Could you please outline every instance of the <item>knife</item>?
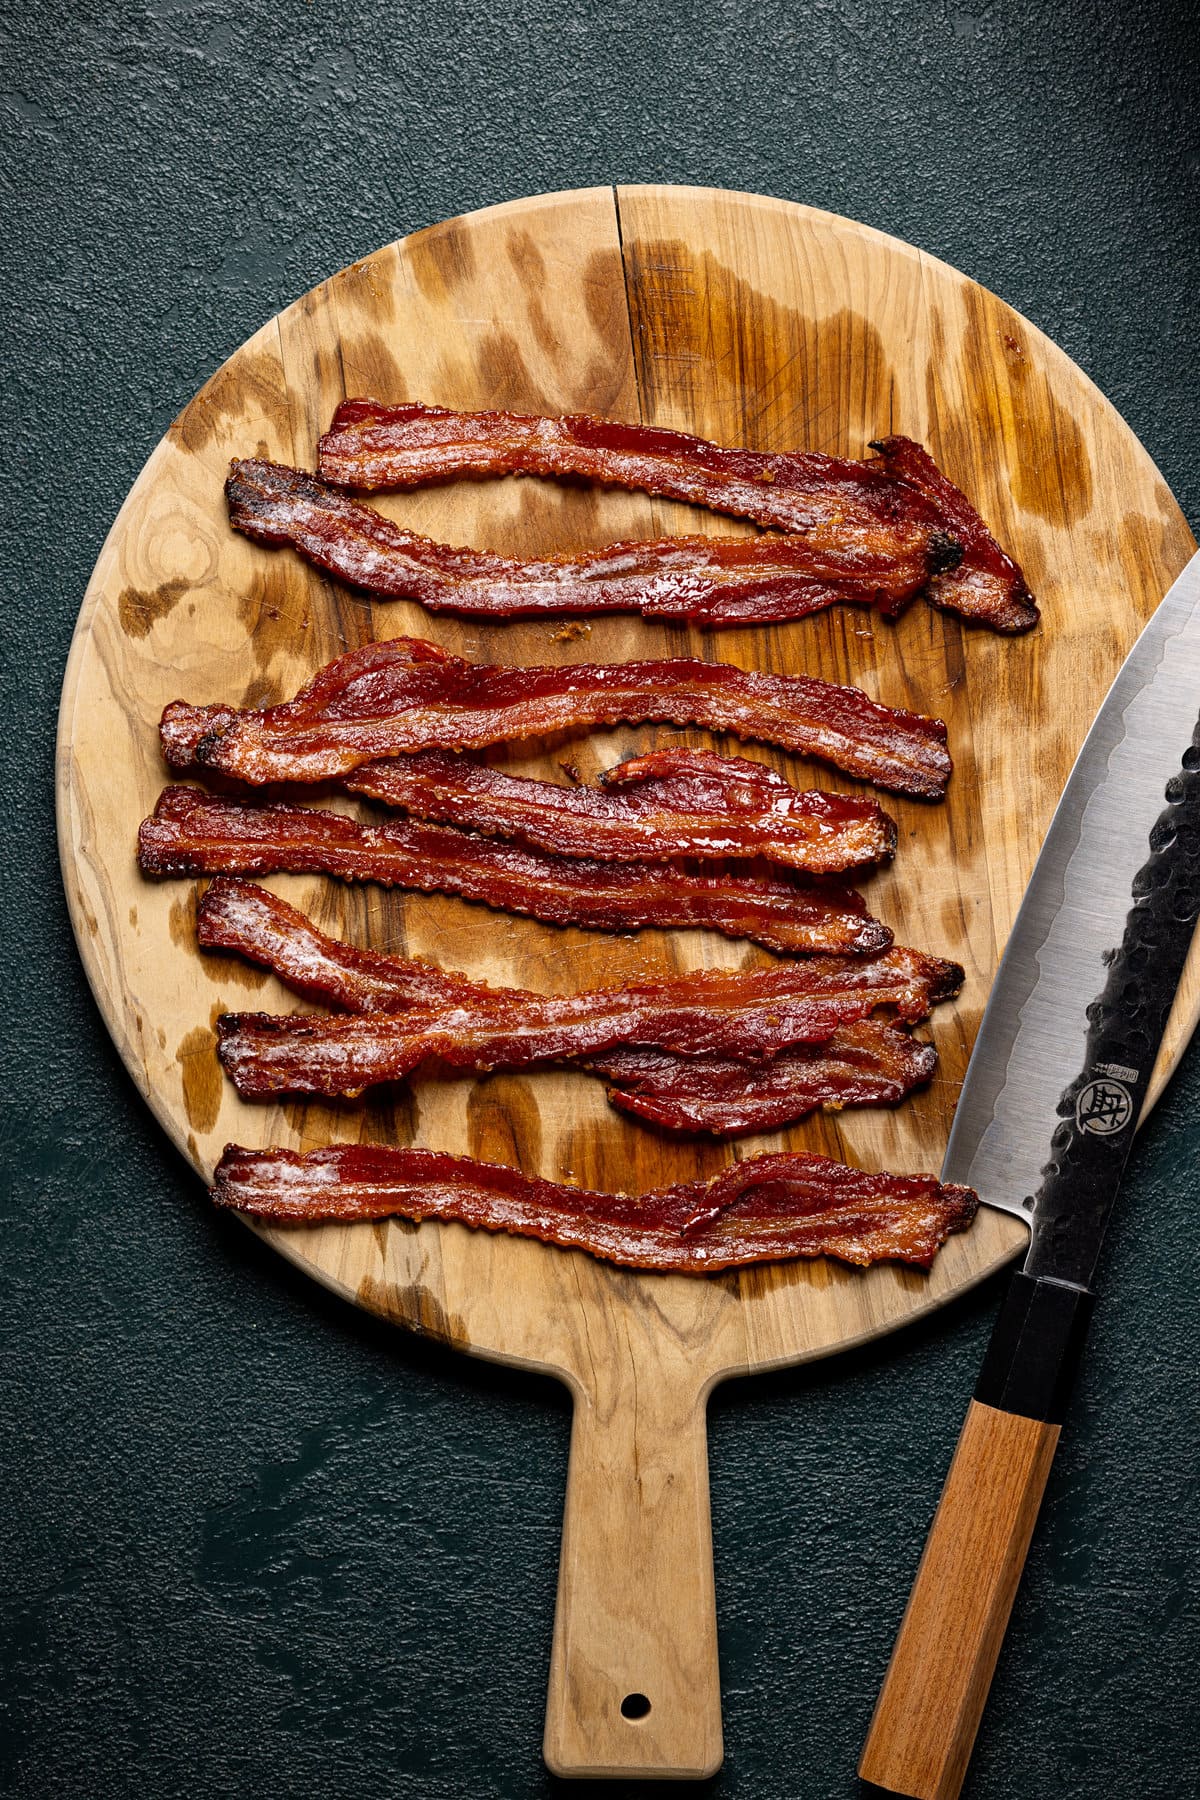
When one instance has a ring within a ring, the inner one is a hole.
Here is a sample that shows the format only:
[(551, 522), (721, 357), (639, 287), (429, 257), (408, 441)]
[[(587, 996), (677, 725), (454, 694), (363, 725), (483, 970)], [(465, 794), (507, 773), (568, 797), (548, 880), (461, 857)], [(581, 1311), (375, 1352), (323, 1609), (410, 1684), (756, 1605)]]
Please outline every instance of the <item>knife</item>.
[(918, 1800), (955, 1800), (961, 1787), (1054, 1454), (1094, 1302), (1090, 1284), (1200, 910), (1200, 553), (1169, 590), (1124, 662), (1078, 756), (1034, 869), (987, 1005), (955, 1114), (941, 1179), (974, 1186), (985, 1203), (1019, 1215), (1031, 1227), (1027, 1253), (1004, 1298), (877, 1703), (858, 1771), (877, 1790)]

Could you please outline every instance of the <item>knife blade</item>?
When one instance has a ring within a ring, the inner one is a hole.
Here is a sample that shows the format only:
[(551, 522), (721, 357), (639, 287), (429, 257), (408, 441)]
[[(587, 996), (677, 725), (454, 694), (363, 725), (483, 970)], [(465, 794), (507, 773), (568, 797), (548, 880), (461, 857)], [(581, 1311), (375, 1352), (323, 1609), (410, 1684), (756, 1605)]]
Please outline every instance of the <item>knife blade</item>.
[(1124, 662), (1077, 758), (1038, 858), (985, 1010), (951, 1130), (941, 1179), (975, 1186), (985, 1203), (1015, 1213), (1031, 1226), (1027, 1252), (1005, 1295), (868, 1733), (858, 1773), (877, 1790), (918, 1800), (955, 1800), (962, 1784), (1060, 1432), (1093, 1306), (1091, 1281), (1200, 913), (1200, 553), (1173, 584)]

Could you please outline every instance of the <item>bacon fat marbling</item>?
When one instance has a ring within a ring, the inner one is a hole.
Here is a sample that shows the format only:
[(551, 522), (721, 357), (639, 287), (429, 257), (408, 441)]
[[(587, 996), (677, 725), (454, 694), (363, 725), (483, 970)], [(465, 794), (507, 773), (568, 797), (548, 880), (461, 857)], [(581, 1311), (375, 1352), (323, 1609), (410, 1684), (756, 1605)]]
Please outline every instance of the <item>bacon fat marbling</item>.
[(479, 1071), (589, 1058), (627, 1044), (664, 1049), (689, 1058), (712, 1056), (761, 1063), (795, 1044), (826, 1044), (836, 1031), (881, 1010), (912, 1023), (959, 990), (961, 968), (903, 947), (873, 958), (828, 957), (743, 971), (712, 970), (558, 997), (497, 990), (449, 1002), (356, 1016), (228, 1014), (217, 1021), (220, 1059), (241, 1094), (257, 1098), (288, 1092), (354, 1096), (373, 1086), (399, 1081), (428, 1061)]
[[(911, 1038), (901, 1026), (877, 1017), (837, 1028), (825, 1044), (788, 1046), (766, 1061), (751, 1062), (721, 1055), (687, 1057), (660, 1048), (618, 1048), (582, 1059), (584, 1068), (606, 1080), (611, 1103), (665, 1129), (729, 1135), (774, 1129), (803, 1118), (816, 1109), (895, 1104), (932, 1076), (937, 1061), (934, 1047)], [(413, 1008), (493, 1008), (498, 1013), (527, 1003), (537, 1009), (542, 997), (514, 990), (498, 990), (420, 961), (361, 948), (322, 933), (304, 915), (271, 892), (232, 876), (214, 879), (201, 901), (196, 928), (203, 948), (234, 952), (270, 969), (302, 996), (354, 1013), (400, 1012)]]
[(608, 1098), (616, 1108), (665, 1129), (728, 1136), (779, 1129), (818, 1110), (837, 1111), (850, 1107), (893, 1106), (932, 1078), (937, 1062), (936, 1050), (888, 1020), (868, 1019), (837, 1029), (824, 1044), (789, 1046), (765, 1061), (750, 1064), (731, 1058), (690, 1059), (655, 1049), (624, 1048), (590, 1059), (587, 1067), (608, 1081)]
[(209, 873), (318, 873), (430, 893), (443, 893), (554, 924), (620, 932), (651, 928), (701, 928), (758, 943), (785, 954), (875, 953), (892, 942), (890, 929), (872, 917), (857, 890), (822, 881), (763, 876), (695, 873), (667, 863), (620, 863), (554, 856), (447, 827), (406, 820), (369, 824), (316, 807), (238, 802), (182, 786), (168, 787), (139, 831), (139, 864), (144, 874), (163, 876)]
[(689, 536), (623, 542), (548, 557), (516, 559), (487, 551), (450, 546), (402, 528), (373, 509), (297, 469), (261, 460), (234, 461), (225, 489), (232, 527), (264, 546), (292, 548), (314, 565), (375, 597), (416, 600), (430, 612), (482, 619), (583, 616), (615, 611), (706, 628), (787, 622), (841, 603), (871, 606), (894, 618), (934, 574), (958, 561), (959, 549), (931, 527), (899, 519), (856, 534), (840, 545), (801, 535), (717, 539)]
[(823, 1157), (799, 1153), (767, 1155), (735, 1163), (711, 1182), (691, 1181), (637, 1196), (598, 1193), (533, 1177), (502, 1166), (418, 1148), (337, 1145), (311, 1151), (255, 1150), (230, 1145), (218, 1164), (213, 1194), (216, 1204), (273, 1224), (307, 1225), (326, 1220), (344, 1223), (397, 1217), (457, 1222), (478, 1229), (529, 1237), (631, 1268), (698, 1275), (768, 1261), (828, 1255), (862, 1267), (878, 1260), (899, 1260), (926, 1269), (947, 1236), (970, 1223), (979, 1202), (970, 1188), (941, 1185), (934, 1177), (863, 1173)]
[(995, 539), (975, 507), (916, 441), (896, 434), (870, 444), (877, 457), (862, 462), (810, 452), (763, 452), (720, 446), (684, 433), (579, 415), (560, 418), (455, 410), (409, 403), (392, 407), (368, 399), (343, 402), (318, 450), (324, 480), (361, 491), (414, 486), (461, 476), (524, 474), (579, 477), (681, 499), (828, 545), (869, 542), (886, 524), (931, 527), (960, 552), (957, 560), (943, 551), (943, 569), (932, 570), (927, 596), (934, 604), (1003, 633), (1025, 632), (1037, 623), (1038, 611), (1020, 570)]
[(836, 547), (896, 525), (930, 528), (941, 524), (935, 506), (879, 464), (809, 452), (765, 452), (721, 446), (683, 432), (578, 414), (545, 418), (499, 411), (460, 411), (413, 402), (390, 406), (367, 398), (342, 402), (318, 448), (319, 471), (324, 481), (363, 492), (417, 486), (460, 478), (520, 474), (575, 477), (686, 501)]
[(464, 755), (431, 751), (365, 765), (342, 780), (345, 788), (428, 821), (456, 825), (560, 855), (622, 861), (761, 857), (778, 865), (820, 875), (890, 860), (896, 845), (896, 824), (873, 800), (811, 790), (799, 791), (762, 763), (695, 750), (669, 749), (631, 759), (602, 773), (597, 786), (554, 783), (517, 776)]
[(176, 701), (165, 708), (159, 730), (165, 759), (177, 771), (204, 767), (253, 785), (335, 780), (372, 761), (428, 749), (466, 750), (604, 725), (653, 721), (697, 725), (821, 759), (878, 786), (925, 798), (941, 798), (952, 770), (943, 721), (882, 705), (858, 690), (802, 675), (774, 675), (688, 658), (597, 664), (517, 667), (473, 664), (422, 640), (401, 638), (365, 646), (326, 665), (294, 699), (259, 711)]

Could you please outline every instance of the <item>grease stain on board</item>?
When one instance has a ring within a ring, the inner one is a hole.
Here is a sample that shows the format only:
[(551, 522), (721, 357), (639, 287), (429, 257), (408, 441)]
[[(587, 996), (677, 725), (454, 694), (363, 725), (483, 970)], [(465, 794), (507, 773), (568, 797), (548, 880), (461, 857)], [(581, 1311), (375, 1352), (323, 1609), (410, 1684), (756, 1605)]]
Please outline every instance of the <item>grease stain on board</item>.
[(619, 247), (594, 251), (585, 262), (579, 288), (589, 322), (600, 350), (587, 364), (582, 387), (588, 410), (611, 416), (634, 419), (639, 416), (635, 373), (630, 365), (631, 339), (623, 264)]
[(372, 1104), (364, 1111), (361, 1121), (360, 1142), (384, 1147), (412, 1144), (417, 1136), (419, 1117), (416, 1095), (409, 1084), (405, 1082), (377, 1091)]
[[(314, 609), (320, 607), (325, 587), (324, 578), (295, 558), (285, 558), (270, 550), (258, 549), (256, 554), (262, 558), (236, 594), (236, 610), (246, 632), (247, 647), (256, 665), (255, 682), (262, 683), (270, 666), (280, 660), (286, 664), (305, 643), (305, 634), (310, 630)], [(261, 704), (243, 695), (243, 704)]]
[[(645, 417), (655, 422), (700, 433), (720, 441), (780, 450), (802, 448), (843, 455), (863, 456), (869, 439), (889, 429), (895, 375), (878, 328), (849, 306), (817, 318), (774, 300), (708, 251), (699, 252), (682, 240), (627, 241), (625, 252), (631, 327)], [(697, 379), (691, 371), (712, 367), (727, 370), (732, 378), (716, 384)]]
[(199, 898), (197, 888), (192, 884), (182, 897), (172, 900), (168, 915), (168, 929), (172, 942), (182, 949), (195, 949)]
[[(476, 354), (476, 376), (479, 391), (489, 395), (493, 407), (503, 410), (552, 414), (561, 410), (549, 389), (537, 379), (530, 361), (525, 354), (521, 338), (515, 330), (498, 323), (482, 334)], [(522, 325), (531, 321), (533, 309), (527, 297), (524, 302)]]
[[(438, 275), (432, 279), (428, 264), (431, 246), (417, 244), (417, 280), (430, 304), (469, 317), (470, 330), (456, 332), (441, 351), (430, 379), (436, 392), (467, 405), (552, 414), (580, 409), (636, 419), (638, 405), (624, 297), (624, 279), (618, 246), (591, 252), (579, 265), (539, 241), (528, 230), (516, 229), (502, 239), (503, 258), (512, 274), (497, 292), (494, 268), (476, 280), (476, 269), (459, 267), (444, 245), (438, 247)], [(588, 329), (564, 332), (556, 296), (564, 284), (580, 292)], [(583, 491), (580, 484), (564, 483), (572, 492)], [(452, 277), (453, 295), (443, 284)]]
[(1146, 570), (1163, 565), (1182, 570), (1195, 550), (1195, 542), (1189, 529), (1178, 514), (1174, 520), (1128, 509), (1121, 518), (1119, 527), (1097, 531), (1094, 535), (1098, 567), (1104, 558), (1116, 558), (1123, 583), (1131, 593), (1138, 593), (1146, 584)]
[[(930, 356), (926, 371), (927, 406), (938, 430), (932, 449), (952, 479), (965, 479), (961, 473), (974, 470), (971, 497), (1003, 541), (1014, 544), (1018, 559), (1023, 561), (1019, 514), (1030, 515), (1057, 529), (1072, 527), (1092, 511), (1095, 482), (1084, 427), (1055, 391), (1052, 366), (1024, 354), (1022, 324), (1007, 305), (982, 289), (965, 284), (960, 292), (962, 315), (949, 322), (942, 307), (930, 306)], [(992, 456), (978, 469), (980, 441), (992, 447)], [(997, 343), (1005, 347), (1003, 359), (996, 356)]]
[(182, 449), (197, 456), (224, 438), (238, 455), (247, 454), (244, 445), (236, 443), (236, 426), (239, 421), (265, 421), (271, 426), (279, 455), (281, 447), (291, 444), (287, 396), (283, 371), (277, 353), (245, 347), (216, 372), (173, 422), (168, 435), (176, 439)]
[(468, 1102), (467, 1115), (470, 1155), (481, 1161), (502, 1164), (534, 1172), (541, 1166), (542, 1134), (539, 1109), (529, 1080), (511, 1075), (496, 1075), (481, 1081), (473, 1088)]
[(402, 243), (401, 256), (423, 297), (436, 305), (442, 305), (476, 274), (477, 262), (467, 221), (455, 217), (410, 236)]
[(196, 1131), (203, 1134), (211, 1130), (216, 1121), (220, 1108), (222, 1081), (221, 1069), (217, 1061), (214, 1035), (211, 1027), (196, 1027), (186, 1033), (178, 1046), (175, 1059), (180, 1068), (184, 1106), (189, 1123)]
[(363, 1307), (393, 1323), (458, 1348), (468, 1348), (471, 1340), (466, 1322), (460, 1314), (449, 1312), (431, 1289), (419, 1283), (412, 1283), (398, 1288), (369, 1274), (361, 1280), (356, 1291), (357, 1302)]
[[(355, 320), (346, 332), (342, 347), (346, 384), (351, 396), (367, 394), (392, 404), (398, 404), (413, 397), (401, 365), (384, 336), (366, 321)], [(322, 418), (322, 427), (327, 428), (331, 420)]]
[(206, 950), (203, 955), (204, 966), (211, 979), (221, 987), (232, 985), (252, 992), (261, 989), (270, 978), (266, 970), (247, 963), (235, 955), (226, 955)]
[(164, 581), (152, 589), (125, 588), (119, 597), (117, 605), (120, 626), (126, 636), (138, 640), (144, 638), (156, 623), (168, 616), (181, 598), (188, 592), (191, 585), (187, 580), (177, 578)]

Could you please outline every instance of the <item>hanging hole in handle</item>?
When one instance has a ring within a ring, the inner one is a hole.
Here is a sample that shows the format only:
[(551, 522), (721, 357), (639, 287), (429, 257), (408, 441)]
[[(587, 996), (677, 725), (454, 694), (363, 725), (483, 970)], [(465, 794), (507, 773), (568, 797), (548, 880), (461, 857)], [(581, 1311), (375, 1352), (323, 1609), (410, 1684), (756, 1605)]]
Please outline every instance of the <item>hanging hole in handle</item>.
[(620, 1704), (620, 1711), (623, 1717), (631, 1721), (639, 1721), (645, 1718), (651, 1711), (651, 1702), (645, 1694), (635, 1692), (626, 1695)]

